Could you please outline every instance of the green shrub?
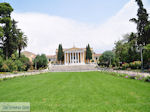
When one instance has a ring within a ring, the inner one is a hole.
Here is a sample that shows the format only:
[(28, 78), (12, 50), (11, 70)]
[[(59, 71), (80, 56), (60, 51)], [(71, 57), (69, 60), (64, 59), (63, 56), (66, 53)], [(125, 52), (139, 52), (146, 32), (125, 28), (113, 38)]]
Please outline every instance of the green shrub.
[(2, 71), (5, 72), (9, 72), (10, 70), (8, 66), (6, 65), (8, 64), (3, 64), (1, 68)]
[(122, 69), (125, 70), (128, 68), (129, 68), (129, 64), (128, 63), (124, 63), (123, 65), (122, 63)]
[(141, 61), (135, 61), (130, 63), (130, 68), (133, 69), (139, 69), (141, 66)]
[(146, 76), (148, 77), (145, 77), (145, 81), (148, 82), (150, 82), (150, 76)]
[(0, 55), (0, 69), (2, 67), (3, 63), (3, 59)]
[(22, 68), (23, 64), (20, 60), (15, 60), (14, 63), (17, 67), (17, 71), (23, 71), (25, 69)]

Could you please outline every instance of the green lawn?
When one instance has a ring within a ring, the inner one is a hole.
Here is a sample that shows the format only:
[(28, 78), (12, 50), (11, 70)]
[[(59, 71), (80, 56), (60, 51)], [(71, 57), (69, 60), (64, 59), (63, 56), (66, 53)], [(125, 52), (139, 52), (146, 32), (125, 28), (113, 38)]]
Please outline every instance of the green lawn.
[(48, 73), (39, 75), (24, 77), (20, 77), (0, 82), (0, 102), (31, 102), (31, 112), (150, 112), (150, 83), (140, 81), (131, 79), (126, 79), (121, 77), (117, 77), (110, 75), (106, 73), (94, 72), (83, 72), (79, 73)]

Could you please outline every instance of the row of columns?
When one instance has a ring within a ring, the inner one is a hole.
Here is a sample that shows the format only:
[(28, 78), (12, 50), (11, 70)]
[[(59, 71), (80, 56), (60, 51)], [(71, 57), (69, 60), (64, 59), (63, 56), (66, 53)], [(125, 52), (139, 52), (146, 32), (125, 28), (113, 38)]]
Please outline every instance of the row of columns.
[[(84, 63), (84, 52), (65, 52), (64, 55), (64, 61), (65, 65), (70, 64), (77, 64)], [(82, 56), (82, 57), (81, 58), (81, 56)]]

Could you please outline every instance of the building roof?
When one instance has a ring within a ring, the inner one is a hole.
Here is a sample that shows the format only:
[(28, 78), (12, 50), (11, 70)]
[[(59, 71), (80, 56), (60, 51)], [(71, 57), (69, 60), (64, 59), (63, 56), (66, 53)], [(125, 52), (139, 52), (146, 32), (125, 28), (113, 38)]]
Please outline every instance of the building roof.
[(98, 57), (102, 55), (103, 54), (94, 54), (95, 57)]
[(24, 51), (21, 53), (27, 57), (32, 57), (30, 56), (35, 57), (36, 57), (36, 54), (33, 53), (28, 51)]
[(56, 58), (56, 55), (48, 55), (45, 57), (50, 58)]
[[(71, 48), (66, 48), (62, 50), (65, 51), (80, 51), (84, 50), (85, 52), (86, 48), (81, 48), (73, 47)], [(58, 52), (58, 49), (56, 49), (56, 52)], [(93, 51), (93, 48), (90, 49)]]
[(20, 54), (22, 54), (29, 58), (30, 61), (32, 62), (32, 61), (36, 56), (37, 55), (33, 53), (28, 51), (24, 51)]

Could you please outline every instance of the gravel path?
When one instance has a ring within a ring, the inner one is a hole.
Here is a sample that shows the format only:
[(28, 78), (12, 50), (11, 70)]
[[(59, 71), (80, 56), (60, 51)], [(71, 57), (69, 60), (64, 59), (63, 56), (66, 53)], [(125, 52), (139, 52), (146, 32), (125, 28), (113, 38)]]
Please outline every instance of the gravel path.
[(145, 77), (150, 76), (150, 73), (148, 73), (136, 72), (132, 71), (120, 70), (106, 69), (99, 69), (99, 71), (112, 72), (124, 74), (133, 75), (140, 75)]
[[(27, 72), (12, 74), (0, 74), (0, 79), (7, 78), (11, 78), (21, 76), (36, 75), (41, 73), (52, 72), (48, 70), (50, 69), (46, 69), (44, 70), (37, 71), (31, 72)], [(104, 72), (102, 71), (107, 72), (112, 72), (124, 74), (133, 75), (140, 75), (145, 77), (150, 76), (150, 73), (135, 72), (133, 71), (117, 70), (107, 69), (98, 68), (100, 69), (94, 71), (99, 71)], [(82, 71), (78, 70), (80, 71), (73, 71), (76, 72), (88, 72), (93, 70), (86, 70)]]
[(7, 78), (11, 78), (21, 76), (35, 75), (42, 73), (50, 72), (47, 70), (48, 69), (44, 70), (36, 71), (30, 72), (26, 72), (13, 74), (0, 74), (0, 79)]

